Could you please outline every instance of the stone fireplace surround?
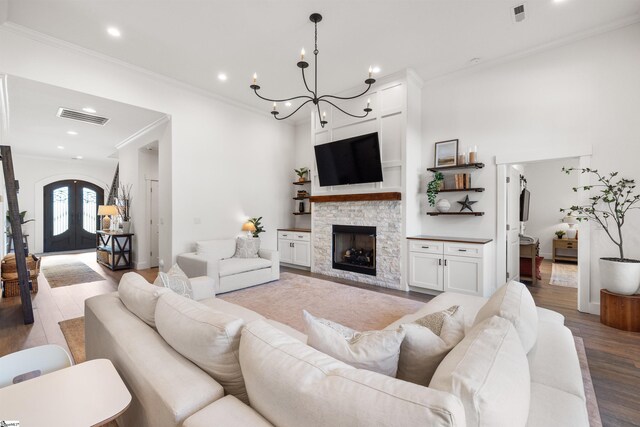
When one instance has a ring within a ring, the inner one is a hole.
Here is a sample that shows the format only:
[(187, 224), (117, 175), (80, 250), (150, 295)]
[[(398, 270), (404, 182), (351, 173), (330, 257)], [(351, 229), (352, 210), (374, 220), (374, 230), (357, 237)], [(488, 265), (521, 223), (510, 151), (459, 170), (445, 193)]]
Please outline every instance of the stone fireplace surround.
[[(369, 193), (364, 195), (316, 196), (311, 196), (312, 208), (312, 271), (329, 276), (341, 278), (388, 288), (401, 289), (401, 247), (403, 239), (402, 232), (402, 203), (400, 199), (400, 193)], [(333, 259), (332, 243), (333, 235), (333, 225), (352, 225), (376, 227), (376, 276), (334, 269), (332, 265)]]

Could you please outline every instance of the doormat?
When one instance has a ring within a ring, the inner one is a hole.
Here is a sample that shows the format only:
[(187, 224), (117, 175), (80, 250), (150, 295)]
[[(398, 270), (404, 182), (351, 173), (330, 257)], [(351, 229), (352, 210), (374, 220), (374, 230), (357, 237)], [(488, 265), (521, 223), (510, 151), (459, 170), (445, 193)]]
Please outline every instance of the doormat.
[(84, 263), (79, 261), (69, 261), (63, 263), (43, 266), (42, 271), (51, 288), (74, 285), (77, 284), (106, 280), (105, 278), (96, 272)]

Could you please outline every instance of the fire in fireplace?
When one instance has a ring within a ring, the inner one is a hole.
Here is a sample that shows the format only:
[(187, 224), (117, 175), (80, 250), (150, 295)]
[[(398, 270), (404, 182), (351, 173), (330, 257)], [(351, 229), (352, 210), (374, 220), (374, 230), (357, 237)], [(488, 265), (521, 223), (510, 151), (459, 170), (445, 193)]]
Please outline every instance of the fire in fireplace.
[(362, 226), (355, 226), (333, 225), (333, 237), (332, 241), (333, 257), (332, 265), (334, 269), (349, 271), (376, 276), (376, 227)]

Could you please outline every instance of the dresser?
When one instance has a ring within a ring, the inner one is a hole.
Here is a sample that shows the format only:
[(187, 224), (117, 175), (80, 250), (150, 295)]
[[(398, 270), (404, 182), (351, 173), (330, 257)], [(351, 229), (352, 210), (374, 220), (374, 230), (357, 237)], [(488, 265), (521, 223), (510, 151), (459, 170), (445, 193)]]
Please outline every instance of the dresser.
[(433, 294), (446, 291), (481, 296), (490, 296), (495, 288), (491, 283), (493, 245), (491, 239), (482, 239), (443, 237), (421, 235), (408, 238), (409, 268), (408, 283), (411, 290)]
[(554, 238), (553, 242), (552, 259), (553, 262), (560, 261), (578, 262), (578, 239), (560, 239)]

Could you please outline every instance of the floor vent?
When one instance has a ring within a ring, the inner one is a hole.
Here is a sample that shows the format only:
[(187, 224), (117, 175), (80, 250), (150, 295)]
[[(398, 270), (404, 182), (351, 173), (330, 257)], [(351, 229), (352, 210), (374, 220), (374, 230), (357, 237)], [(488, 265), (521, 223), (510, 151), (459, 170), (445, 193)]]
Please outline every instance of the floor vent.
[(513, 13), (514, 21), (517, 23), (524, 21), (526, 16), (525, 13), (525, 8), (524, 3), (513, 8)]
[(57, 115), (58, 117), (80, 121), (97, 125), (104, 126), (110, 119), (96, 115), (90, 114), (61, 107), (58, 110)]

